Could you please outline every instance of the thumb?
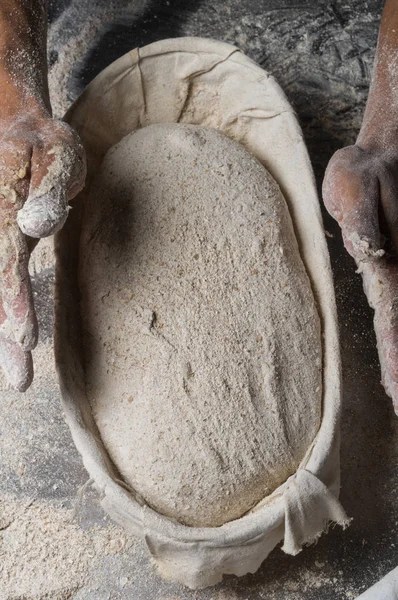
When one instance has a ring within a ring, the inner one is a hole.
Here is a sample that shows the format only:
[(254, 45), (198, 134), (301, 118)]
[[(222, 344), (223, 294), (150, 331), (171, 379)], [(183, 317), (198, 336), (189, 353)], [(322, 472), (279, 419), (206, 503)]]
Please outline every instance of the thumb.
[(62, 228), (67, 218), (69, 210), (68, 202), (83, 186), (85, 174), (85, 165), (83, 147), (74, 137), (67, 141), (59, 140), (51, 146), (47, 145), (43, 148), (34, 149), (31, 161), (31, 176), (29, 194), (24, 206), (18, 211), (17, 218), (18, 225), (23, 233), (34, 238), (46, 237), (52, 235)]
[(342, 230), (344, 243), (349, 253), (358, 261), (370, 261), (380, 258), (384, 253), (379, 225), (379, 183), (377, 177), (366, 164), (366, 157), (361, 149), (357, 147), (348, 147), (337, 152), (328, 165), (323, 184), (323, 199), (328, 212), (337, 220)]

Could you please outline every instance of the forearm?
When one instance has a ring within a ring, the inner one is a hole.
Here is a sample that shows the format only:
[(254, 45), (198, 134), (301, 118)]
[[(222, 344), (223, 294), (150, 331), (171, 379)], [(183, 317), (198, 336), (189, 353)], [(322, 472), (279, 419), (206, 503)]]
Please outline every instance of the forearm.
[(47, 27), (47, 0), (0, 0), (0, 88), (2, 92), (0, 102), (0, 121), (5, 121), (17, 114), (42, 114), (50, 111), (47, 77), (46, 41)]

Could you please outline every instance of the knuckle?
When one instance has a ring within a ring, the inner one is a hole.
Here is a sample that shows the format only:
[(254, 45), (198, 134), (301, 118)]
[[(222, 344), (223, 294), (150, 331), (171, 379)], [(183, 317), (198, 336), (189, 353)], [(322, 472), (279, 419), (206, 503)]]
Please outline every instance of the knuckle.
[(348, 146), (340, 149), (336, 151), (332, 158), (333, 161), (337, 164), (346, 164), (348, 165), (357, 163), (363, 160), (363, 152), (358, 146), (352, 145), (353, 146)]
[(67, 124), (61, 122), (61, 125), (67, 127), (66, 131), (58, 130), (49, 138), (47, 138), (44, 151), (48, 156), (53, 154), (63, 158), (63, 160), (71, 165), (76, 163), (85, 164), (85, 154), (83, 146), (77, 133), (72, 130)]
[(58, 143), (62, 142), (66, 146), (74, 147), (80, 145), (80, 139), (77, 133), (64, 121), (57, 119), (55, 119), (50, 121), (51, 136), (54, 140), (58, 140)]
[(42, 148), (45, 153), (51, 152), (53, 148), (61, 148), (70, 153), (75, 153), (77, 156), (82, 150), (82, 145), (78, 135), (68, 124), (61, 120), (53, 119), (47, 119), (40, 125), (39, 136), (41, 142)]
[(374, 166), (374, 162), (368, 152), (367, 152), (355, 145), (343, 148), (337, 151), (333, 156), (329, 164), (328, 168), (336, 179), (339, 178), (345, 180), (350, 178), (358, 182), (361, 180), (368, 180), (376, 176)]

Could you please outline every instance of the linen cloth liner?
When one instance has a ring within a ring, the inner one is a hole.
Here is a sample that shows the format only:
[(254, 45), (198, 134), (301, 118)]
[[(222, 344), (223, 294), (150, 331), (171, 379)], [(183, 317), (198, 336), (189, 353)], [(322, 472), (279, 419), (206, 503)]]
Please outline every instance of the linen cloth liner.
[[(240, 575), (255, 572), (272, 549), (283, 539), (283, 551), (294, 556), (305, 544), (315, 541), (331, 521), (344, 526), (350, 522), (338, 500), (340, 483), (339, 432), (341, 394), (341, 373), (336, 310), (331, 269), (313, 173), (302, 134), (293, 110), (283, 92), (272, 77), (233, 46), (216, 41), (198, 38), (182, 38), (161, 41), (130, 52), (105, 69), (88, 87), (64, 117), (81, 134), (88, 157), (88, 176), (85, 188), (74, 203), (66, 226), (56, 237), (57, 265), (56, 269), (55, 348), (64, 411), (76, 446), (82, 456), (84, 464), (102, 494), (102, 506), (115, 520), (129, 531), (144, 539), (162, 574), (195, 589), (218, 583), (225, 573)], [(147, 506), (141, 497), (119, 479), (99, 436), (85, 392), (82, 360), (78, 286), (77, 279), (81, 209), (90, 188), (90, 183), (108, 149), (130, 133), (151, 123), (190, 123), (214, 127), (241, 143), (265, 166), (281, 187), (293, 222), (302, 258), (310, 279), (321, 320), (323, 351), (323, 414), (319, 432), (296, 473), (243, 517), (217, 528), (190, 528), (157, 513)]]

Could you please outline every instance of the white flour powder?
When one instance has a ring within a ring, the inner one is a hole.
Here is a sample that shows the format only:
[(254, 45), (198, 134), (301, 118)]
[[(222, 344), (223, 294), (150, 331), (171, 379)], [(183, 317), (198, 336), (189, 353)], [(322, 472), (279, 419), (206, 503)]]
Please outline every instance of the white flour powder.
[(104, 444), (125, 481), (157, 511), (190, 526), (217, 526), (243, 515), (294, 473), (315, 437), (320, 424), (322, 391), (320, 324), (310, 284), (299, 253), (289, 213), (280, 190), (262, 166), (242, 146), (212, 129), (176, 124), (150, 126), (125, 138), (108, 152), (92, 187), (84, 218), (80, 269), (87, 391)]

